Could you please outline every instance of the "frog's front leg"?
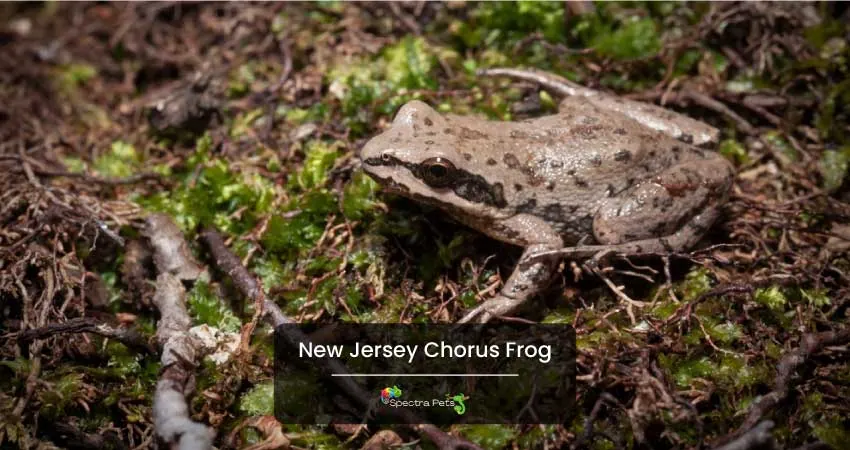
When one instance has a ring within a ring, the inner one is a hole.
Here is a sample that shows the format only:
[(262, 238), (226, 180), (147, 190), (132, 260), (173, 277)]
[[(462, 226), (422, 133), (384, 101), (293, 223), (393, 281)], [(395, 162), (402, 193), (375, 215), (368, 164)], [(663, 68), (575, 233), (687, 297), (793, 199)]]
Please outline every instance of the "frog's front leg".
[(540, 218), (525, 214), (520, 214), (504, 221), (500, 225), (514, 233), (537, 242), (528, 244), (519, 262), (511, 275), (497, 296), (486, 301), (465, 315), (458, 323), (467, 323), (475, 321), (481, 323), (489, 322), (490, 318), (509, 315), (539, 292), (547, 287), (555, 274), (560, 258), (538, 258), (534, 261), (529, 261), (529, 257), (540, 253), (553, 251), (563, 247), (563, 241), (556, 231)]

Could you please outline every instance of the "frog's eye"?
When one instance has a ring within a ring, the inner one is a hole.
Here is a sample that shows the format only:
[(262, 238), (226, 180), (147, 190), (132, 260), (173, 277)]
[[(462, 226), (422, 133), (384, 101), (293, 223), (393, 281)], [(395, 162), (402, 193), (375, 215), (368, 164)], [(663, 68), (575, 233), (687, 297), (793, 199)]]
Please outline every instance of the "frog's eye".
[(456, 172), (455, 166), (449, 161), (443, 158), (437, 157), (424, 160), (421, 164), (421, 177), (427, 184), (433, 187), (445, 187), (453, 180)]

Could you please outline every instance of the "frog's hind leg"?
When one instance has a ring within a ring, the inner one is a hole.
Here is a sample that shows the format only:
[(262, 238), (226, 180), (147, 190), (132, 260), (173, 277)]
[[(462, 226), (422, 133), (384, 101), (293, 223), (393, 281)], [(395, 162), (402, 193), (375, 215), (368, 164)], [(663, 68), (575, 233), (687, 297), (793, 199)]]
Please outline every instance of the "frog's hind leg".
[(583, 260), (589, 258), (596, 260), (609, 255), (631, 255), (660, 254), (664, 255), (678, 252), (694, 246), (698, 242), (720, 214), (720, 208), (718, 204), (707, 208), (687, 222), (680, 229), (673, 233), (662, 237), (645, 239), (615, 244), (584, 245), (553, 250), (541, 251), (529, 254), (524, 257), (524, 263), (529, 264), (554, 258), (566, 258), (574, 260)]
[[(644, 182), (608, 199), (596, 212), (593, 222), (593, 232), (597, 242), (612, 245), (640, 242), (644, 243), (643, 252), (665, 252), (680, 251), (694, 245), (716, 218), (718, 206), (725, 203), (734, 175), (732, 167), (725, 159), (714, 153), (705, 153), (705, 158), (683, 162), (668, 169)], [(653, 242), (652, 249), (645, 247)]]
[(733, 168), (726, 160), (714, 153), (705, 153), (705, 159), (689, 161), (672, 167), (641, 184), (608, 199), (597, 211), (593, 220), (593, 234), (599, 245), (585, 245), (537, 253), (528, 257), (529, 262), (557, 256), (582, 259), (605, 253), (614, 253), (624, 255), (651, 254), (667, 254), (683, 251), (695, 245), (719, 216), (721, 207), (726, 201), (734, 176)]
[(538, 84), (546, 89), (566, 97), (580, 97), (600, 108), (609, 111), (613, 111), (628, 117), (647, 127), (664, 133), (683, 142), (699, 146), (713, 146), (719, 141), (719, 130), (702, 122), (653, 104), (626, 99), (604, 93), (578, 85), (562, 77), (544, 72), (532, 70), (504, 68), (480, 69), (477, 74), (484, 76), (502, 76)]

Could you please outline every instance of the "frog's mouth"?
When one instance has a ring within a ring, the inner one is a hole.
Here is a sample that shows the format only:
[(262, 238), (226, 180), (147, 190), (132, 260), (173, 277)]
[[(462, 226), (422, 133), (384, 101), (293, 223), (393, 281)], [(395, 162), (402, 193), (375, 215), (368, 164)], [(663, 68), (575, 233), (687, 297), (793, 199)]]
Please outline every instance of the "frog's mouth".
[(408, 187), (403, 184), (396, 182), (393, 178), (388, 176), (384, 177), (378, 175), (374, 172), (367, 169), (366, 168), (365, 172), (379, 183), (384, 191), (403, 195), (407, 195), (410, 191)]

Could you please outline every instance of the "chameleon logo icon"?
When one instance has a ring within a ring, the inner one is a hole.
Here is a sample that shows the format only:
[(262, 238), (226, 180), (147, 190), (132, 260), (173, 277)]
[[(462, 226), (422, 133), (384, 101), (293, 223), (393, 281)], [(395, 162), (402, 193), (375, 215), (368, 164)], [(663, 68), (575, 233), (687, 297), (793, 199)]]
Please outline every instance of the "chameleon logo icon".
[(402, 395), (402, 390), (398, 386), (389, 387), (385, 388), (381, 391), (381, 401), (385, 404), (389, 403), (389, 399), (399, 399)]
[(459, 415), (465, 415), (466, 407), (463, 401), (469, 397), (465, 397), (463, 393), (458, 393), (460, 394), (450, 397), (455, 402), (455, 406), (453, 408), (455, 412)]

